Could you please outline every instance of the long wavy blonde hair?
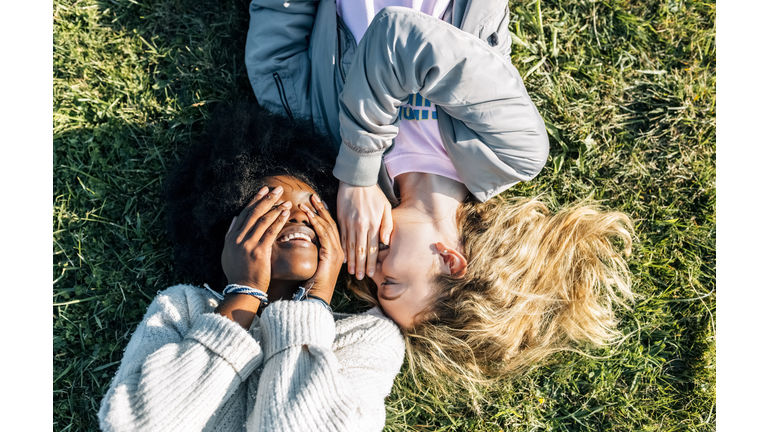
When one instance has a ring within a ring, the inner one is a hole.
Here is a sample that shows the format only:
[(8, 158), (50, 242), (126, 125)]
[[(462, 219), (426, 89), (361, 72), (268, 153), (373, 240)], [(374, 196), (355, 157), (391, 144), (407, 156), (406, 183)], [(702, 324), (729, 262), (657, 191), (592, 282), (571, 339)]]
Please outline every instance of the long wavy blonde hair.
[[(422, 312), (418, 323), (413, 329), (404, 329), (407, 357), (414, 376), (438, 377), (475, 384), (521, 373), (554, 352), (571, 349), (583, 341), (598, 345), (611, 342), (618, 336), (613, 304), (627, 305), (634, 298), (630, 289), (630, 273), (624, 258), (630, 254), (633, 231), (630, 219), (624, 213), (607, 211), (593, 204), (578, 203), (551, 215), (546, 205), (537, 199), (515, 199), (508, 201), (497, 197), (484, 203), (464, 203), (458, 208), (457, 217), (460, 242), (468, 262), (466, 275), (460, 279), (438, 273), (433, 280), (434, 301), (431, 308)], [(360, 298), (379, 306), (372, 281), (362, 284), (348, 277), (350, 289)]]

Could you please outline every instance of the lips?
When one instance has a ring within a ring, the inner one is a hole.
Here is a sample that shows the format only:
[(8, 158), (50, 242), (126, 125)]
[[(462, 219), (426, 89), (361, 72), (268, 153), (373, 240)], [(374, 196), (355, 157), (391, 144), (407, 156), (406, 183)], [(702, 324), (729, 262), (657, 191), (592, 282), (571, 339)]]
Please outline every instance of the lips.
[(299, 242), (307, 242), (316, 245), (316, 233), (310, 228), (302, 224), (297, 225), (285, 226), (276, 239), (276, 243)]

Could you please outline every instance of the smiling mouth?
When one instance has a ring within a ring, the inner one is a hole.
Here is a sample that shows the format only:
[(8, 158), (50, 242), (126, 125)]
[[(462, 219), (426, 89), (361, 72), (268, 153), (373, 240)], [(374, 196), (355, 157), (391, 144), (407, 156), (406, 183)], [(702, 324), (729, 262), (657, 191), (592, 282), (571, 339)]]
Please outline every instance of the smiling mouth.
[(302, 224), (292, 224), (288, 226), (285, 226), (275, 241), (276, 244), (289, 247), (294, 246), (307, 247), (311, 247), (311, 244), (318, 248), (318, 240), (315, 231), (311, 228)]
[(279, 243), (294, 241), (304, 241), (312, 243), (312, 240), (309, 235), (302, 233), (298, 232), (283, 236), (277, 239), (276, 242)]

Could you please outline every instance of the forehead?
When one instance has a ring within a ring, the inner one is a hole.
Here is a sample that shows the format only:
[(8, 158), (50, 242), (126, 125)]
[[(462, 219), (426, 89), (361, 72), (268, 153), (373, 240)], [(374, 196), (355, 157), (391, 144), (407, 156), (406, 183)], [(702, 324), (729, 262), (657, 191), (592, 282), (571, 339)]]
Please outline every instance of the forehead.
[(282, 186), (286, 192), (296, 191), (294, 192), (302, 191), (310, 193), (317, 193), (311, 187), (302, 181), (293, 177), (285, 175), (279, 175), (275, 176), (269, 176), (264, 178), (264, 184), (270, 188), (270, 189), (278, 186)]

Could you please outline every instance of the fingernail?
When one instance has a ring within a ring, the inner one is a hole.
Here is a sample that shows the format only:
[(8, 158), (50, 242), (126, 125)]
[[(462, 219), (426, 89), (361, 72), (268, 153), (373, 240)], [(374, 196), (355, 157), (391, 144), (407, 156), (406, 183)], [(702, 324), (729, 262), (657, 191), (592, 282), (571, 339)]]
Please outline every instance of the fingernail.
[(282, 186), (277, 186), (277, 187), (273, 189), (271, 193), (272, 195), (276, 195), (280, 193), (282, 193), (283, 189)]
[(346, 253), (344, 256), (343, 263), (347, 264), (345, 263), (347, 263)]
[(369, 277), (373, 277), (374, 273), (375, 272), (371, 269), (369, 269), (367, 273)]
[(289, 216), (290, 212), (287, 210), (283, 210), (281, 213), (281, 217), (285, 217), (284, 218)]
[(358, 272), (356, 276), (358, 280), (362, 280), (363, 278), (363, 274), (362, 272)]
[(389, 234), (385, 234), (383, 237), (383, 239), (382, 243), (384, 243), (386, 245), (390, 244), (389, 243), (390, 238)]
[(287, 209), (291, 207), (292, 205), (292, 203), (290, 201), (286, 201), (282, 203), (281, 202), (280, 207)]
[(324, 207), (326, 210), (329, 209), (328, 205), (324, 202), (326, 201), (322, 201), (322, 203)]
[(269, 189), (269, 188), (265, 186), (266, 187), (261, 188), (257, 194), (257, 196), (262, 197), (268, 193)]
[(313, 193), (312, 198), (314, 201), (319, 203), (321, 201), (318, 195), (314, 194)]

